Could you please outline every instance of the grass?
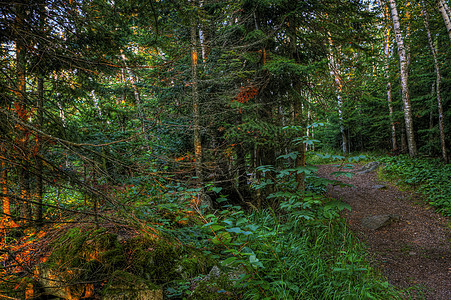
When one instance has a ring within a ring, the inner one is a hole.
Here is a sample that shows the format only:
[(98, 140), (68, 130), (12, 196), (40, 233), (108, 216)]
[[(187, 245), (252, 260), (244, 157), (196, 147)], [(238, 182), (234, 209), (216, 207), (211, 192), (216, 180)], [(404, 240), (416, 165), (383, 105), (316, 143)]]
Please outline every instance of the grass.
[(394, 157), (382, 157), (378, 159), (385, 164), (381, 174), (385, 179), (393, 181), (397, 184), (419, 192), (424, 195), (424, 199), (428, 199), (428, 204), (434, 207), (445, 216), (451, 216), (451, 164), (442, 164), (439, 160), (435, 159), (417, 158), (413, 159), (404, 155)]
[(260, 265), (249, 263), (250, 256), (244, 256), (243, 261), (253, 273), (243, 280), (240, 284), (244, 291), (244, 299), (401, 299), (401, 294), (382, 277), (370, 264), (364, 246), (358, 242), (343, 220), (336, 218), (325, 220), (305, 220), (301, 218), (282, 216), (278, 217), (271, 210), (261, 210), (250, 215), (248, 221), (259, 228), (247, 238), (245, 243), (241, 248), (251, 249)]

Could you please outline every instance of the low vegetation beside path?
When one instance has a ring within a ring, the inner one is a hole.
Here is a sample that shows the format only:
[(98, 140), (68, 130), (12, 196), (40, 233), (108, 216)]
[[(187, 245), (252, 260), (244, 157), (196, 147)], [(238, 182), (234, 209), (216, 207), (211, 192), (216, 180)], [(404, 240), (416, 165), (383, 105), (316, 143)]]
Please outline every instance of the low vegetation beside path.
[(429, 205), (435, 207), (437, 211), (448, 217), (451, 216), (451, 164), (444, 164), (438, 159), (433, 159), (417, 158), (413, 159), (407, 156), (402, 155), (390, 157), (388, 156), (378, 159), (385, 164), (381, 174), (386, 178), (397, 183), (413, 189), (423, 194), (427, 200)]
[[(22, 299), (38, 299), (46, 294), (64, 298), (73, 297), (99, 297), (103, 299), (118, 299), (115, 295), (126, 292), (133, 296), (146, 295), (176, 299), (380, 299), (401, 298), (401, 294), (393, 287), (371, 266), (363, 245), (359, 243), (339, 216), (339, 211), (348, 208), (344, 203), (326, 198), (320, 193), (328, 183), (311, 172), (307, 177), (308, 189), (317, 191), (302, 194), (288, 187), (295, 179), (289, 172), (273, 170), (277, 183), (274, 193), (269, 196), (270, 203), (278, 203), (276, 210), (270, 207), (259, 209), (228, 204), (226, 195), (220, 196), (224, 204), (211, 212), (192, 203), (189, 195), (193, 190), (182, 190), (175, 194), (171, 192), (162, 197), (136, 203), (133, 210), (125, 216), (109, 211), (99, 212), (99, 216), (80, 219), (65, 218), (59, 226), (48, 226), (37, 232), (18, 233), (16, 243), (11, 238), (0, 259), (8, 267), (1, 270), (4, 281), (0, 282), (3, 296)], [(14, 259), (21, 263), (16, 266)]]

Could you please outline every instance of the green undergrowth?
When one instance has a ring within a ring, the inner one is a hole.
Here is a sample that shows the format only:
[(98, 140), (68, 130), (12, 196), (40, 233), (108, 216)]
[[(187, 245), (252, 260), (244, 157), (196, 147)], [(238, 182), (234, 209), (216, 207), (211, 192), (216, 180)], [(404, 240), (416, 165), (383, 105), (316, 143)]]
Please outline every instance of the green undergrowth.
[(52, 243), (52, 251), (46, 263), (43, 264), (42, 270), (49, 270), (53, 273), (57, 272), (63, 281), (67, 283), (75, 289), (79, 288), (76, 284), (86, 282), (94, 283), (97, 294), (111, 295), (124, 292), (126, 290), (140, 290), (147, 289), (152, 290), (161, 289), (162, 285), (172, 281), (196, 276), (207, 271), (212, 265), (211, 261), (200, 250), (185, 246), (174, 240), (142, 231), (138, 231), (136, 236), (128, 238), (104, 228), (95, 229), (93, 226), (72, 228)]
[[(288, 211), (289, 216), (277, 216), (270, 210), (263, 210), (250, 215), (247, 222), (252, 225), (243, 226), (242, 240), (225, 250), (223, 254), (229, 253), (223, 264), (232, 267), (240, 265), (245, 265), (249, 273), (245, 275), (240, 283), (245, 299), (384, 299), (399, 298), (399, 293), (371, 267), (364, 247), (353, 236), (343, 221), (338, 218), (323, 220), (314, 219), (306, 220), (292, 211)], [(230, 241), (238, 241), (237, 234), (231, 234)], [(241, 232), (235, 227), (230, 227), (236, 232)], [(246, 229), (252, 231), (245, 237)], [(242, 226), (246, 222), (242, 220)]]
[[(357, 240), (341, 218), (339, 212), (344, 209), (352, 209), (341, 201), (328, 199), (321, 194), (325, 186), (339, 182), (321, 179), (315, 175), (316, 168), (311, 166), (281, 169), (269, 165), (257, 168), (262, 174), (262, 179), (251, 186), (254, 190), (266, 190), (270, 187), (271, 192), (267, 197), (268, 208), (247, 210), (233, 204), (225, 205), (215, 212), (202, 214), (204, 234), (210, 234), (210, 244), (204, 245), (204, 253), (219, 261), (222, 275), (218, 278), (227, 278), (234, 283), (227, 286), (220, 282), (206, 283), (206, 295), (188, 289), (188, 281), (172, 287), (170, 297), (178, 299), (228, 299), (232, 298), (253, 299), (402, 299), (404, 295), (389, 283), (372, 267), (364, 246)], [(190, 229), (178, 229), (171, 232), (179, 239), (194, 246), (199, 244), (199, 234), (179, 234)], [(306, 175), (306, 192), (297, 190), (296, 175), (299, 171)], [(337, 169), (336, 175), (352, 176), (344, 167)], [(297, 153), (292, 153), (280, 157), (281, 159), (296, 158)], [(358, 162), (362, 157), (352, 157), (345, 162)], [(336, 158), (342, 163), (344, 158)]]
[(366, 152), (348, 154), (344, 155), (338, 151), (326, 151), (328, 152), (321, 151), (316, 152), (308, 152), (306, 156), (308, 163), (317, 165), (324, 164), (336, 163), (345, 162), (343, 163), (352, 162), (357, 162), (364, 163), (374, 161), (378, 155), (376, 153)]
[[(314, 166), (290, 167), (278, 168), (274, 166), (261, 166), (258, 170), (263, 177), (249, 187), (255, 191), (270, 191), (265, 199), (267, 206), (257, 210), (255, 206), (244, 208), (228, 202), (227, 195), (221, 195), (217, 200), (217, 210), (208, 210), (204, 207), (192, 207), (192, 199), (200, 190), (179, 185), (171, 187), (166, 194), (135, 203), (132, 214), (134, 218), (125, 219), (127, 214), (121, 216), (130, 223), (114, 229), (110, 226), (81, 225), (67, 229), (51, 243), (49, 259), (40, 268), (41, 274), (56, 276), (76, 292), (82, 283), (93, 283), (96, 295), (118, 295), (127, 290), (162, 289), (166, 298), (175, 299), (384, 299), (402, 299), (404, 295), (390, 284), (372, 267), (364, 246), (359, 243), (340, 216), (340, 210), (352, 208), (340, 201), (329, 199), (323, 195), (326, 185), (341, 183), (316, 177)], [(297, 187), (296, 174), (301, 172), (305, 174), (306, 190), (301, 192)], [(335, 175), (351, 176), (343, 162)], [(211, 185), (205, 188), (220, 193), (220, 188)], [(279, 159), (295, 159), (297, 154), (293, 153)], [(345, 162), (357, 162), (361, 158), (355, 157)]]
[(428, 203), (437, 209), (437, 211), (448, 217), (451, 216), (451, 164), (445, 164), (437, 159), (415, 158), (411, 158), (405, 155), (391, 157), (383, 157), (378, 160), (385, 164), (381, 175), (392, 181), (396, 180), (398, 184), (403, 184), (423, 194)]

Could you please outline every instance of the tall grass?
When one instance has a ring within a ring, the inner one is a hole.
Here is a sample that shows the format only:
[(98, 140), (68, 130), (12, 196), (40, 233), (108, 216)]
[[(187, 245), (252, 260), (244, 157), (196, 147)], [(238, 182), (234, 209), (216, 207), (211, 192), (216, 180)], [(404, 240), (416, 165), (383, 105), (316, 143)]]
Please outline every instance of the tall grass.
[(249, 218), (251, 223), (258, 225), (258, 229), (247, 242), (247, 246), (252, 248), (262, 266), (254, 269), (254, 278), (242, 285), (245, 289), (245, 298), (251, 299), (400, 299), (400, 293), (372, 268), (364, 248), (355, 238), (343, 221), (337, 218), (330, 220), (317, 221), (313, 220), (307, 221), (294, 217), (282, 219), (268, 209), (253, 213)]

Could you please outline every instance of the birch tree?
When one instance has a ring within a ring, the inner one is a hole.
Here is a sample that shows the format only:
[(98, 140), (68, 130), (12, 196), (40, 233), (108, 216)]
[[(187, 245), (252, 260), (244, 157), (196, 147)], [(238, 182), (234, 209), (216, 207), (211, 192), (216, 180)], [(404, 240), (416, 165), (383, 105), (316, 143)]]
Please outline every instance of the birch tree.
[(448, 6), (444, 0), (436, 0), (436, 3), (439, 10), (442, 16), (448, 33), (451, 41), (451, 19), (450, 10)]
[(330, 45), (329, 54), (329, 67), (330, 73), (334, 80), (337, 91), (337, 100), (338, 112), (340, 131), (342, 138), (342, 149), (343, 153), (349, 153), (349, 145), (348, 138), (346, 134), (343, 122), (343, 113), (342, 109), (343, 105), (342, 95), (343, 83), (342, 76), (340, 70), (340, 65), (336, 57), (333, 52), (333, 42), (329, 34), (328, 40)]
[(387, 4), (384, 5), (383, 14), (386, 22), (385, 25), (385, 34), (384, 57), (384, 67), (385, 77), (387, 81), (386, 87), (388, 108), (389, 110), (389, 115), (391, 131), (392, 143), (392, 149), (393, 151), (397, 150), (396, 126), (394, 120), (394, 113), (392, 99), (392, 88), (391, 83), (389, 77), (389, 67), (390, 45), (391, 28), (389, 25), (389, 8)]
[(431, 50), (431, 53), (433, 57), (436, 74), (436, 94), (438, 107), (439, 121), (440, 140), (441, 144), (442, 158), (446, 163), (448, 159), (446, 148), (445, 137), (445, 132), (444, 115), (442, 102), (441, 97), (441, 78), (442, 78), (436, 50), (433, 42), (429, 24), (429, 16), (427, 11), (423, 0), (421, 0), (423, 19), (427, 34), (429, 46)]
[(406, 131), (409, 154), (412, 157), (416, 157), (418, 153), (415, 138), (413, 123), (412, 110), (411, 106), (409, 93), (408, 70), (408, 61), (404, 39), (402, 35), (396, 2), (395, 0), (388, 0), (390, 6), (393, 24), (393, 27), (397, 44), (399, 60), (400, 60), (400, 66), (401, 88), (403, 106)]
[(148, 151), (150, 150), (149, 141), (148, 135), (146, 133), (146, 129), (145, 116), (142, 105), (141, 94), (137, 85), (137, 78), (130, 66), (128, 64), (128, 60), (124, 53), (123, 54), (123, 50), (121, 50), (121, 57), (124, 64), (126, 70), (129, 76), (129, 80), (133, 88), (135, 101), (138, 114), (138, 118), (141, 123), (141, 130), (144, 136), (144, 138), (146, 142), (146, 147)]

